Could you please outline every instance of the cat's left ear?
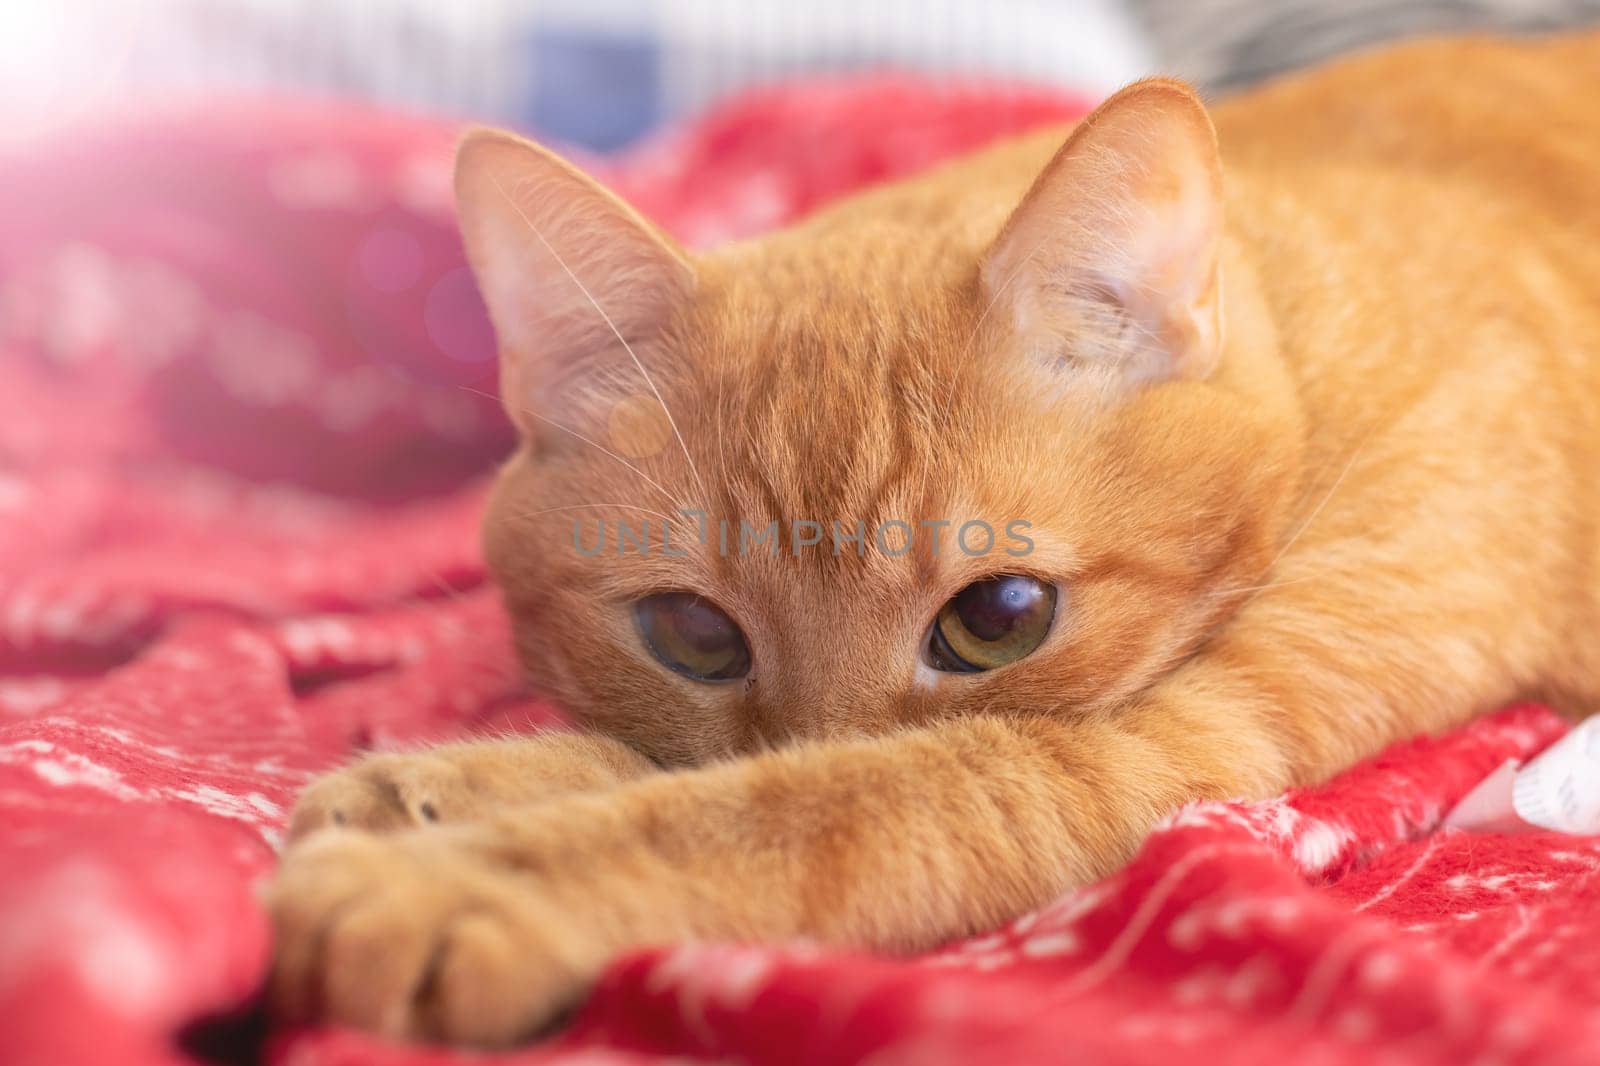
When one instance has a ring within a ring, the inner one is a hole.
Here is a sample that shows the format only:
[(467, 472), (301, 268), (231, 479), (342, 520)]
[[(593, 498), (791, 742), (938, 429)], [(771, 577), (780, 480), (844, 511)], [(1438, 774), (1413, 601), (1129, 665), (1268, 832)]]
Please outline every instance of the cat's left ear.
[(536, 435), (544, 429), (538, 420), (554, 415), (565, 417), (577, 400), (627, 380), (636, 391), (640, 386), (634, 347), (659, 335), (692, 294), (696, 278), (687, 257), (673, 242), (616, 195), (546, 148), (506, 133), (482, 130), (470, 132), (459, 147), (455, 179), (458, 218), (465, 248), (496, 333), (501, 359), (500, 391), (507, 413), (525, 434)]
[(1150, 79), (1121, 90), (1085, 119), (1046, 167), (986, 255), (981, 275), (987, 301), (1006, 312), (1030, 355), (1066, 374), (1077, 368), (1132, 384), (1175, 377), (1203, 377), (1216, 363), (1223, 332), (1219, 247), (1222, 230), (1222, 177), (1215, 132), (1201, 101), (1186, 84), (1168, 79)]

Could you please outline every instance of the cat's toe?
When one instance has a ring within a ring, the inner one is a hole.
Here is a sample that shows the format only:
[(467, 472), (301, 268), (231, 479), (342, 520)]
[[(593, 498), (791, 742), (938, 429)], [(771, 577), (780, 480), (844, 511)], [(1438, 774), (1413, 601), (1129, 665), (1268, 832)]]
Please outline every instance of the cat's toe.
[(386, 964), (396, 946), (388, 920), (372, 933), (370, 941), (362, 936), (369, 924), (361, 919), (375, 881), (384, 880), (393, 861), (383, 839), (353, 832), (334, 830), (306, 842), (288, 855), (268, 893), (268, 906), (274, 929), (274, 957), (269, 992), (274, 1008), (288, 1020), (309, 1021), (319, 1016), (330, 998), (343, 995), (352, 1006), (358, 1006), (343, 975), (325, 974), (324, 959), (330, 950), (339, 949), (351, 960), (365, 953), (365, 943), (384, 955), (385, 963), (368, 971), (382, 980), (394, 980), (400, 968)]
[(506, 1046), (536, 1036), (576, 1005), (588, 983), (567, 953), (556, 946), (563, 923), (557, 916), (541, 930), (527, 927), (531, 916), (513, 907), (490, 907), (456, 915), (445, 928), (429, 973), (414, 1002), (416, 1032), (431, 1039), (490, 1047)]
[(426, 753), (374, 755), (314, 782), (298, 800), (287, 835), (292, 842), (322, 828), (337, 827), (382, 832), (458, 818), (465, 813), (472, 794), (459, 768), (446, 759)]
[(269, 899), (277, 941), (270, 995), (277, 1010), (290, 1020), (347, 1023), (391, 1036), (429, 1039), (486, 1046), (503, 1046), (537, 1033), (573, 1003), (584, 986), (572, 952), (563, 948), (563, 916), (542, 912), (535, 885), (514, 872), (487, 865), (475, 852), (454, 845), (448, 829), (383, 836), (349, 832), (323, 833), (288, 854)]

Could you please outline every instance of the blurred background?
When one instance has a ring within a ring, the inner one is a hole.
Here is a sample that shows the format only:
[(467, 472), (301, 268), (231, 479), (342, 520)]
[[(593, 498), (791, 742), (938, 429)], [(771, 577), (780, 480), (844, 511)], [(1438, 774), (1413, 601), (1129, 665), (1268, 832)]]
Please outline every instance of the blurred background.
[(1076, 117), (1117, 86), (1154, 71), (1180, 73), (1214, 94), (1363, 45), (1435, 31), (1551, 29), (1600, 20), (1600, 0), (302, 0), (0, 0), (0, 469), (79, 470), (188, 470), (366, 500), (405, 501), (475, 483), (510, 447), (510, 430), (497, 407), (495, 345), (455, 233), (451, 192), (452, 148), (467, 121), (514, 127), (557, 146), (690, 246), (705, 248), (782, 225), (857, 187), (915, 171), (1004, 135)]
[(540, 130), (544, 136), (601, 150), (619, 147), (654, 127), (749, 85), (806, 74), (878, 67), (983, 73), (1104, 92), (1150, 67), (1153, 57), (1131, 14), (1111, 0), (380, 0), (19, 0), (0, 6), (0, 94), (17, 102), (7, 113), (41, 115), (141, 94), (285, 87), (350, 96)]
[(348, 96), (538, 130), (548, 138), (609, 150), (743, 87), (805, 74), (882, 69), (997, 76), (1098, 95), (1152, 70), (1181, 74), (1213, 89), (1237, 86), (1360, 45), (1411, 34), (1479, 29), (1545, 29), (1600, 19), (1600, 0), (49, 0), (9, 0), (0, 6), (0, 103), (7, 120), (0, 137), (16, 136), (42, 121), (106, 104), (185, 92), (282, 88)]

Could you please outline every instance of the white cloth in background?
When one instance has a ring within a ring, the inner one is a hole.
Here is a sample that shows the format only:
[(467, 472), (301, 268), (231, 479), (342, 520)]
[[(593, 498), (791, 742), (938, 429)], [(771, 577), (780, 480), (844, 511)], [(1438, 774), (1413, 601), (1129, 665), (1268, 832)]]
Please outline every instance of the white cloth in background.
[(544, 134), (598, 148), (616, 147), (654, 126), (750, 84), (803, 74), (888, 67), (997, 76), (1103, 94), (1148, 71), (1151, 58), (1143, 37), (1117, 0), (353, 0), (144, 0), (119, 5), (97, 0), (54, 0), (51, 4), (0, 3), (0, 107), (39, 115), (67, 102), (82, 107), (136, 93), (174, 90), (291, 87), (397, 103), (539, 130)]

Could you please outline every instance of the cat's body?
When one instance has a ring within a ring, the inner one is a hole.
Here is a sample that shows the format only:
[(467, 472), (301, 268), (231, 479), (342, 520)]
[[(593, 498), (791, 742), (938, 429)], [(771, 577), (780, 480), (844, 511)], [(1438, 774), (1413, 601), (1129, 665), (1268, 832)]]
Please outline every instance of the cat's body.
[[(627, 946), (690, 937), (809, 937), (892, 949), (927, 946), (1011, 917), (1122, 862), (1154, 819), (1196, 796), (1261, 795), (1324, 777), (1404, 736), (1447, 727), (1523, 693), (1583, 711), (1600, 692), (1600, 488), (1600, 37), (1538, 43), (1442, 42), (1358, 58), (1219, 106), (1222, 181), (1206, 118), (1183, 86), (1153, 81), (1121, 93), (1074, 133), (1045, 132), (842, 204), (791, 230), (691, 261), (566, 165), (522, 143), (485, 134), (467, 142), (460, 172), (464, 232), (503, 343), (507, 405), (526, 437), (498, 484), (485, 541), (533, 674), (597, 732), (376, 759), (317, 785), (297, 813), (297, 835), (333, 819), (401, 833), (317, 832), (291, 850), (273, 898), (281, 943), (274, 988), (284, 1008), (401, 1032), (498, 1043), (528, 1033), (577, 996), (606, 959)], [(858, 548), (740, 552), (737, 525), (972, 521), (1028, 522), (1027, 554)], [(1053, 596), (1053, 622), (982, 672), (952, 671), (942, 606), (996, 575), (1026, 575), (1017, 595)], [(574, 514), (672, 519), (677, 552), (587, 555), (574, 549)], [(685, 589), (720, 607), (712, 637), (651, 597)], [(705, 511), (712, 534), (698, 544), (678, 506)]]

